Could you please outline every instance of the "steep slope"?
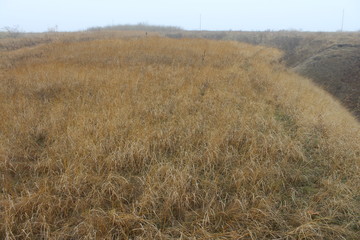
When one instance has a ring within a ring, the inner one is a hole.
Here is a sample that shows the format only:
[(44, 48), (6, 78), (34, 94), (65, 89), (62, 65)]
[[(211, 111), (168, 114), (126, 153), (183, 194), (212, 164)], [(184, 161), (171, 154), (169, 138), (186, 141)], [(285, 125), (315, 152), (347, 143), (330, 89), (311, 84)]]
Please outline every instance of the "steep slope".
[(294, 68), (295, 71), (307, 77), (314, 79), (316, 83), (338, 98), (352, 112), (357, 116), (360, 117), (360, 45), (344, 44), (337, 44), (324, 50), (308, 59)]
[(0, 112), (0, 238), (18, 239), (264, 239), (357, 239), (360, 233), (360, 125), (335, 99), (309, 81), (285, 69), (277, 60), (282, 56), (277, 50), (232, 42), (221, 42), (206, 40), (177, 40), (150, 38), (89, 40), (85, 42), (60, 42), (3, 53), (1, 61)]

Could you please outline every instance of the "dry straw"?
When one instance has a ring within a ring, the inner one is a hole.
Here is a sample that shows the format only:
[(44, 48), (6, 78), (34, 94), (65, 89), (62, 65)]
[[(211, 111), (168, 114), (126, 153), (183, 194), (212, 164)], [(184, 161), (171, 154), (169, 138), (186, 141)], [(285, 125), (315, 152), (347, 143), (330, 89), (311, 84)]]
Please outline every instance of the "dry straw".
[(357, 239), (360, 232), (360, 125), (338, 102), (310, 82), (288, 71), (278, 63), (281, 53), (273, 49), (231, 42), (188, 39), (176, 40), (156, 37), (138, 38), (108, 38), (95, 40), (96, 36), (76, 40), (76, 36), (68, 35), (69, 41), (62, 40), (14, 50), (2, 50), (0, 61), (0, 239)]

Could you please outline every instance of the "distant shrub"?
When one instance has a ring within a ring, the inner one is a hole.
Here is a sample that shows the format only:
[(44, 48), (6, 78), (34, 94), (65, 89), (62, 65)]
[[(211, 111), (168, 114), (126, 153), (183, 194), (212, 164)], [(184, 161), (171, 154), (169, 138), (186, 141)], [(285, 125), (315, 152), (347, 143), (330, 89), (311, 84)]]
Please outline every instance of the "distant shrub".
[(100, 27), (93, 27), (86, 30), (89, 31), (94, 31), (109, 30), (128, 31), (138, 31), (157, 32), (170, 32), (181, 31), (183, 30), (179, 27), (169, 26), (165, 26), (149, 25), (145, 23), (138, 23), (140, 24), (133, 25), (129, 24), (123, 25), (119, 25)]
[(48, 28), (48, 32), (51, 33), (58, 32), (58, 25), (54, 25), (56, 26), (50, 27)]
[(165, 36), (171, 38), (178, 39), (183, 38), (183, 34), (181, 33), (168, 33), (170, 34), (166, 34)]
[(225, 39), (226, 35), (227, 36), (226, 32), (215, 32), (213, 33), (212, 33), (210, 37), (207, 37), (211, 39), (221, 40)]
[(10, 27), (11, 26), (7, 26), (3, 28), (7, 34), (8, 37), (12, 38), (16, 38), (20, 36), (21, 35), (21, 31), (20, 31), (18, 26), (14, 26)]

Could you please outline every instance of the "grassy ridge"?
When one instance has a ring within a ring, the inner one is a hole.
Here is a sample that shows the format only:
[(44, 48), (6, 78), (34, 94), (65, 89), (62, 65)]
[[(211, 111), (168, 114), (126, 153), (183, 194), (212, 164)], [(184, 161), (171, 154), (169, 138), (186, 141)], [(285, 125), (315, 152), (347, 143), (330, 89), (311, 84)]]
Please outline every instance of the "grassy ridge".
[(360, 231), (360, 168), (360, 127), (357, 121), (326, 93), (309, 82), (290, 72), (277, 63), (282, 54), (274, 49), (220, 41), (155, 38), (89, 40), (85, 42), (57, 42), (30, 48), (4, 52), (1, 60), (0, 109), (0, 169), (1, 176), (0, 209), (0, 238), (105, 239), (195, 239), (356, 239)]
[(252, 31), (248, 32), (244, 31), (205, 31), (201, 32), (179, 31), (178, 35), (174, 33), (168, 33), (168, 37), (191, 37), (222, 40), (229, 40), (243, 42), (256, 45), (260, 45), (274, 47), (280, 49), (284, 52), (283, 60), (288, 67), (295, 67), (316, 54), (328, 48), (337, 44), (350, 44), (354, 45), (359, 44), (360, 32), (312, 32), (290, 31)]
[(359, 66), (360, 58), (360, 32), (317, 32), (307, 32), (285, 31), (274, 32), (270, 31), (262, 32), (238, 32), (234, 31), (226, 32), (184, 32), (169, 33), (166, 35), (173, 38), (190, 37), (198, 37), (210, 39), (229, 40), (244, 42), (257, 45), (261, 45), (273, 47), (280, 49), (284, 52), (282, 60), (287, 66), (303, 76), (310, 78), (317, 84), (335, 97), (360, 120), (360, 70)]

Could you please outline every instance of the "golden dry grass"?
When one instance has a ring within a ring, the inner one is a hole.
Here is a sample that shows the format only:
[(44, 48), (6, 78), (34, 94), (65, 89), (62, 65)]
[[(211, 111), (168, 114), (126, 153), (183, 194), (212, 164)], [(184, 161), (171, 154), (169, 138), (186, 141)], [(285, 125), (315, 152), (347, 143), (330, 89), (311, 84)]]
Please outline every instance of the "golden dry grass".
[(357, 239), (360, 233), (360, 125), (340, 104), (310, 82), (288, 71), (278, 63), (281, 53), (274, 49), (230, 42), (189, 39), (176, 40), (154, 37), (131, 39), (114, 38), (84, 41), (56, 42), (18, 50), (1, 52), (0, 93), (0, 239)]
[(284, 52), (282, 59), (286, 66), (290, 67), (297, 73), (305, 77), (311, 78), (318, 85), (330, 93), (336, 98), (360, 120), (360, 32), (307, 32), (287, 31), (271, 32), (273, 31), (257, 32), (238, 32), (234, 31), (228, 32), (192, 32), (184, 31), (182, 32), (166, 34), (170, 37), (199, 37), (211, 39), (235, 40), (248, 43), (273, 47), (280, 49)]

